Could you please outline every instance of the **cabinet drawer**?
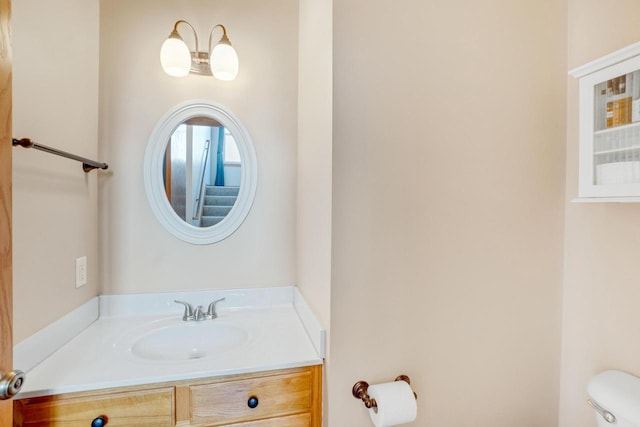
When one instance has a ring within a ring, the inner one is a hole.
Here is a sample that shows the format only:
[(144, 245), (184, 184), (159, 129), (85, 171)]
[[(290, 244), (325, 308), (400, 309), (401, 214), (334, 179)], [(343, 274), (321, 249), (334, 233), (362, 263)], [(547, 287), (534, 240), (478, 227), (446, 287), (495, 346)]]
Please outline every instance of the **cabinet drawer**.
[[(249, 420), (254, 420), (295, 414), (309, 411), (312, 405), (313, 389), (313, 377), (311, 371), (307, 370), (301, 372), (194, 386), (190, 387), (191, 422), (195, 424), (218, 425), (222, 426)], [(257, 398), (257, 406), (253, 408), (249, 407), (248, 402), (251, 397)], [(262, 424), (245, 424), (249, 426), (262, 426)], [(306, 424), (291, 424), (293, 427)], [(267, 423), (266, 426), (276, 425)]]
[(311, 427), (311, 415), (307, 413), (297, 415), (267, 419), (263, 420), (232, 424), (228, 424), (220, 427)]
[(116, 392), (93, 395), (84, 395), (80, 397), (60, 397), (56, 396), (41, 398), (18, 400), (14, 402), (14, 426), (19, 427), (35, 426), (42, 427), (89, 427), (95, 418), (102, 415), (108, 417), (107, 427), (144, 427), (174, 426), (174, 387), (168, 387), (159, 389), (125, 392)]

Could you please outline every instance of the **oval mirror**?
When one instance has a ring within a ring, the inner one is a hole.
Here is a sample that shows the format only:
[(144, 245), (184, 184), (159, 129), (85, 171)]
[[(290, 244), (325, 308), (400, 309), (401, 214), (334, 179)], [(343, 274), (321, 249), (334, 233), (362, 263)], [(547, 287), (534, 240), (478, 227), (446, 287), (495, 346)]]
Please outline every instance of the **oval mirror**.
[(227, 108), (207, 100), (192, 100), (176, 106), (163, 116), (152, 131), (146, 149), (144, 163), (144, 182), (147, 195), (152, 210), (161, 224), (176, 237), (193, 244), (210, 244), (220, 241), (232, 234), (244, 221), (253, 203), (257, 184), (257, 163), (254, 149), (249, 134), (237, 117)]

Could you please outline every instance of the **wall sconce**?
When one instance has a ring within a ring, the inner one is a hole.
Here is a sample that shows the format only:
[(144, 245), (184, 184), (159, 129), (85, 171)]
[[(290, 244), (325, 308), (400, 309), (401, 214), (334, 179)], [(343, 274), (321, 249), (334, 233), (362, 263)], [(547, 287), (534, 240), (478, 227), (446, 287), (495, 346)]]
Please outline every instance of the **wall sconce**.
[[(185, 20), (179, 20), (174, 25), (173, 30), (161, 47), (160, 58), (163, 69), (169, 76), (182, 77), (190, 73), (201, 75), (213, 76), (220, 80), (230, 81), (236, 78), (239, 67), (238, 57), (227, 36), (226, 28), (220, 24), (214, 26), (209, 35), (209, 52), (200, 52), (198, 46), (198, 36), (193, 26)], [(187, 24), (193, 32), (195, 40), (195, 51), (190, 51), (178, 32), (177, 28), (180, 23)], [(217, 27), (224, 33), (217, 45), (212, 50), (212, 36)]]

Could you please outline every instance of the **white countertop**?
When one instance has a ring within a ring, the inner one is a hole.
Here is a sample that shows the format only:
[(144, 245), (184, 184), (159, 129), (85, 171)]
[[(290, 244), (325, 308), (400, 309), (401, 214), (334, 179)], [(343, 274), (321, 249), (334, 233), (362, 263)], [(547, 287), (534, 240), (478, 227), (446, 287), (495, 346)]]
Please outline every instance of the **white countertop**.
[[(27, 378), (18, 398), (172, 381), (201, 378), (322, 364), (324, 354), (324, 332), (295, 287), (274, 288), (279, 295), (273, 298), (264, 298), (264, 289), (254, 292), (250, 290), (195, 293), (174, 293), (115, 297), (110, 296), (100, 301), (100, 317), (66, 343), (27, 371)], [(240, 327), (248, 333), (247, 341), (238, 347), (215, 352), (202, 358), (179, 361), (164, 361), (144, 359), (131, 352), (131, 337), (152, 323), (182, 322), (182, 308), (172, 303), (175, 298), (202, 305), (220, 297), (227, 297), (227, 301), (218, 305), (218, 319), (201, 321)], [(33, 339), (29, 346), (34, 346), (33, 341), (46, 339), (41, 336)], [(131, 305), (138, 307), (135, 314), (131, 314)], [(251, 302), (257, 296), (259, 301)]]

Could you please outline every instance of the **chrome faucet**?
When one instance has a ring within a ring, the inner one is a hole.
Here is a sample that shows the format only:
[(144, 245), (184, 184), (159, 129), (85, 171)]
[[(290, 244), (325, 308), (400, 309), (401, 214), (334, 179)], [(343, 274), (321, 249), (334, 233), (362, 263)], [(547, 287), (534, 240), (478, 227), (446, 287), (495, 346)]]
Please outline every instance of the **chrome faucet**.
[(208, 309), (206, 315), (205, 315), (207, 319), (215, 319), (218, 317), (216, 312), (215, 305), (219, 302), (223, 301), (227, 298), (220, 298), (222, 299), (215, 300), (209, 304)]
[(176, 303), (185, 305), (185, 309), (182, 321), (190, 321), (195, 320), (194, 314), (194, 310), (192, 305), (186, 302), (175, 300), (173, 301)]
[(186, 302), (174, 300), (175, 303), (182, 304), (184, 305), (185, 309), (182, 320), (185, 321), (193, 321), (212, 320), (218, 317), (216, 312), (215, 305), (219, 302), (225, 300), (225, 298), (221, 298), (210, 303), (206, 312), (204, 310), (203, 306), (199, 305), (194, 309), (192, 305)]

